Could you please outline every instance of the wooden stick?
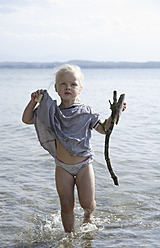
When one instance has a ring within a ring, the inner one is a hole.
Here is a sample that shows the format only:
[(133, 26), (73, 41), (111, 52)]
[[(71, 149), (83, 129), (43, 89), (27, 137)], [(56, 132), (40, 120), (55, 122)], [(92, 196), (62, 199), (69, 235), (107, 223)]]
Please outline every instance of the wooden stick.
[[(109, 129), (106, 131), (105, 142), (105, 151), (104, 149), (105, 160), (110, 174), (112, 179), (113, 179), (115, 185), (118, 186), (118, 179), (114, 172), (112, 168), (111, 163), (109, 156), (109, 139), (114, 127), (115, 121), (117, 125), (119, 120), (119, 119), (123, 109), (123, 105), (125, 97), (125, 94), (122, 94), (119, 98), (118, 103), (117, 100), (117, 91), (114, 91), (113, 94), (113, 105), (109, 100), (110, 104), (110, 107), (112, 111), (111, 117), (111, 121)], [(103, 127), (105, 126), (102, 123)]]

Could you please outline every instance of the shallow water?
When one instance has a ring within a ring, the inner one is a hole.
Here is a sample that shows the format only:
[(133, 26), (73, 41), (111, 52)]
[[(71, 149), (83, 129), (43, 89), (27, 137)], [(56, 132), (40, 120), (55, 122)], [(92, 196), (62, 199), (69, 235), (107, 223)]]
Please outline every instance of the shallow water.
[[(122, 115), (119, 124), (115, 127), (110, 140), (110, 155), (113, 167), (119, 179), (120, 187), (114, 186), (106, 167), (103, 153), (104, 145), (104, 136), (93, 131), (92, 143), (95, 154), (93, 164), (96, 180), (96, 198), (97, 206), (94, 212), (94, 224), (82, 225), (83, 212), (78, 202), (77, 193), (76, 197), (77, 201), (75, 210), (76, 222), (76, 233), (68, 235), (64, 233), (61, 222), (59, 201), (55, 186), (54, 172), (55, 166), (54, 161), (48, 153), (40, 147), (33, 126), (26, 125), (21, 122), (21, 117), (23, 110), (29, 99), (31, 92), (38, 88), (47, 88), (52, 80), (52, 70), (39, 70), (27, 69), (23, 70), (3, 69), (0, 73), (1, 96), (0, 143), (0, 247), (47, 247), (75, 247), (146, 247), (160, 247), (159, 235), (160, 231), (160, 172), (159, 167), (160, 161), (159, 157), (160, 137), (159, 101), (160, 83), (160, 69), (154, 69), (130, 69), (109, 70), (105, 69), (83, 70), (85, 78), (84, 89), (81, 96), (83, 102), (93, 107), (93, 109), (101, 114), (102, 119), (106, 118), (110, 113), (108, 99), (112, 100), (112, 92), (116, 89), (118, 94), (126, 93), (127, 110)], [(51, 87), (49, 93), (58, 99)]]

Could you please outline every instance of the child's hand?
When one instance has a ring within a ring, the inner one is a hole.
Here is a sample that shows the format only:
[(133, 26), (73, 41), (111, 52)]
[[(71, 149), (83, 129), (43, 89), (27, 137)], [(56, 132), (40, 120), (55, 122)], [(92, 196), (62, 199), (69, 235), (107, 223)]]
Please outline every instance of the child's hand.
[(119, 107), (116, 111), (115, 119), (115, 123), (118, 124), (119, 120), (120, 117), (122, 112), (126, 109), (126, 103), (123, 103), (123, 104), (120, 109)]
[(123, 107), (122, 111), (124, 111), (126, 108), (126, 103), (123, 103)]
[[(31, 95), (31, 99), (34, 103), (39, 101), (36, 100), (38, 100), (41, 95), (42, 95), (43, 98), (43, 95), (44, 91), (42, 90), (37, 90), (37, 91), (32, 93)], [(41, 99), (42, 99), (42, 98), (41, 97)]]

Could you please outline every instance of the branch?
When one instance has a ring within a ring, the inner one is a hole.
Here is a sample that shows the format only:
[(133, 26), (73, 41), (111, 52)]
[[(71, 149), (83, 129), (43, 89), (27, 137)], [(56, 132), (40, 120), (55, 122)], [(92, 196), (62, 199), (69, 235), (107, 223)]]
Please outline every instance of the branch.
[[(106, 163), (110, 174), (112, 179), (113, 179), (115, 185), (118, 186), (118, 179), (113, 170), (111, 164), (109, 156), (109, 139), (114, 127), (115, 122), (117, 125), (119, 120), (119, 119), (122, 112), (124, 100), (125, 98), (125, 94), (122, 94), (119, 98), (118, 103), (117, 100), (117, 91), (114, 91), (113, 94), (113, 105), (109, 100), (110, 106), (110, 108), (112, 112), (111, 115), (111, 121), (109, 129), (106, 131), (105, 142), (105, 151), (104, 151)], [(103, 127), (104, 127), (103, 123), (102, 126)]]

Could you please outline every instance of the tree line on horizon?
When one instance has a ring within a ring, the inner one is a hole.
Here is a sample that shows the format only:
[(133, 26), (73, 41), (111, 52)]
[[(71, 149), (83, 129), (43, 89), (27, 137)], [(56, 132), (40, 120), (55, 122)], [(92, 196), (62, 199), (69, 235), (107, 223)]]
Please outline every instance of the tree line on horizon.
[(126, 68), (160, 68), (160, 62), (148, 61), (150, 62), (107, 62), (99, 61), (101, 62), (96, 61), (78, 60), (69, 60), (71, 61), (63, 62), (0, 62), (0, 68), (4, 68), (23, 69), (27, 68), (30, 69), (45, 69), (49, 68), (51, 69), (60, 65), (68, 63), (69, 64), (74, 64), (78, 65), (82, 68), (95, 68), (93, 69), (100, 68), (117, 69)]

